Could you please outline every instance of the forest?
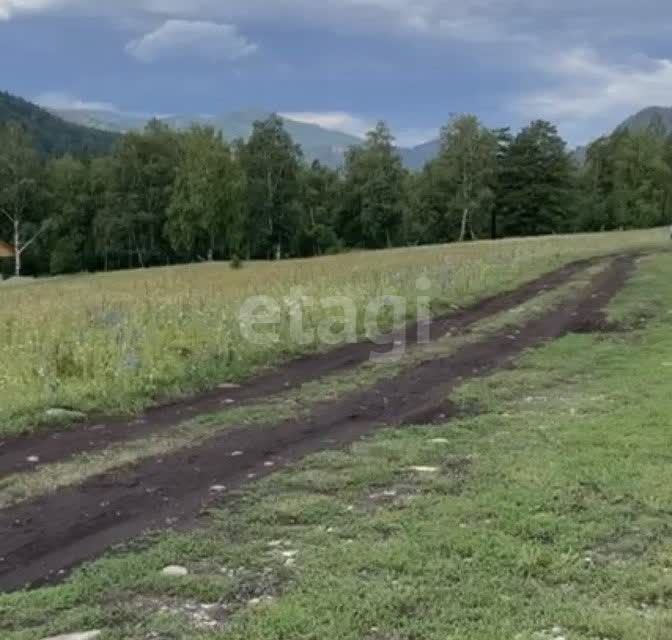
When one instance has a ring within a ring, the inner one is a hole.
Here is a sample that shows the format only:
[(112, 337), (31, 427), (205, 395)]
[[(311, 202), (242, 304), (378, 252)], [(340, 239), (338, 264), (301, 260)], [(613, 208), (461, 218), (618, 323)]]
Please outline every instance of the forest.
[(672, 138), (654, 126), (638, 133), (621, 130), (595, 141), (587, 150), (585, 162), (577, 162), (553, 124), (539, 119), (514, 135), (509, 129), (488, 129), (473, 114), (453, 117), (441, 131), (441, 153), (418, 173), (405, 170), (388, 127), (382, 121), (367, 136), (366, 143), (348, 150), (342, 170), (330, 169), (316, 162), (309, 164), (277, 115), (255, 123), (251, 137), (229, 143), (215, 129), (196, 126), (181, 133), (152, 120), (143, 132), (121, 136), (109, 153), (44, 154), (35, 144), (28, 129), (19, 122), (0, 124), (0, 239), (15, 245), (16, 261), (1, 261), (4, 274), (40, 275), (131, 268), (209, 260), (231, 260), (236, 267), (245, 260), (313, 256), (353, 250), (519, 236), (652, 227), (669, 223), (672, 212)]

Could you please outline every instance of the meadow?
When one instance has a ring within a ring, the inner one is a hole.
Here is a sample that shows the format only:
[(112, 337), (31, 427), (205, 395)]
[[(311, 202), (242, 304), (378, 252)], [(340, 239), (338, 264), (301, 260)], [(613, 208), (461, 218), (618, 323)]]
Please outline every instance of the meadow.
[[(431, 284), (429, 292), (434, 312), (464, 304), (531, 279), (565, 263), (588, 256), (662, 244), (667, 239), (663, 230), (652, 230), (479, 242), (349, 254), (302, 260), (248, 263), (237, 271), (224, 262), (38, 280), (24, 284), (0, 287), (0, 436), (27, 431), (49, 422), (46, 411), (56, 407), (86, 412), (133, 412), (158, 400), (187, 394), (222, 383), (239, 381), (265, 367), (274, 366), (299, 353), (324, 348), (317, 344), (296, 344), (288, 334), (293, 304), (287, 300), (298, 293), (318, 300), (347, 295), (358, 312), (358, 337), (362, 337), (364, 312), (369, 300), (399, 295), (407, 300), (406, 316), (414, 317), (418, 278), (425, 276)], [(241, 339), (238, 313), (242, 304), (252, 296), (269, 295), (283, 308), (275, 327), (280, 339), (272, 343), (257, 344)], [(335, 320), (328, 309), (316, 305), (302, 309), (306, 331)]]
[[(671, 575), (669, 415), (672, 408), (668, 376), (672, 355), (670, 328), (672, 253), (662, 252), (638, 260), (627, 284), (605, 309), (617, 332), (573, 333), (521, 355), (515, 367), (466, 381), (449, 396), (463, 411), (449, 422), (381, 430), (345, 449), (318, 452), (212, 506), (196, 531), (166, 530), (83, 566), (62, 584), (0, 595), (0, 635), (9, 640), (31, 640), (90, 628), (98, 639), (283, 640), (290, 638), (323, 638), (327, 640), (562, 640), (667, 640), (670, 636), (672, 579)], [(584, 288), (591, 275), (584, 273), (564, 292), (526, 307), (552, 307)], [(184, 575), (166, 575), (167, 566), (183, 566)], [(365, 385), (360, 372), (350, 372), (352, 384)], [(314, 399), (313, 386), (296, 392)], [(451, 340), (432, 349), (453, 349)]]

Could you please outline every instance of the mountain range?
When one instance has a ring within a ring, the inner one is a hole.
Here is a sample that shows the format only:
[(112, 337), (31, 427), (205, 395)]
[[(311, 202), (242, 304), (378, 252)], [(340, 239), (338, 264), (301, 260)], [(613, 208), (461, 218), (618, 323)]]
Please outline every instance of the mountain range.
[[(0, 121), (15, 121), (23, 124), (33, 138), (39, 150), (45, 153), (61, 154), (67, 152), (97, 154), (109, 153), (122, 133), (142, 130), (151, 116), (112, 110), (45, 108), (6, 93), (0, 92)], [(288, 131), (296, 142), (300, 144), (308, 161), (318, 160), (327, 166), (341, 167), (348, 148), (361, 144), (363, 140), (356, 136), (283, 117)], [(255, 121), (267, 118), (271, 113), (253, 109), (215, 115), (158, 116), (159, 120), (178, 130), (187, 128), (192, 124), (210, 125), (221, 131), (227, 139), (248, 138)], [(665, 134), (672, 134), (672, 107), (649, 107), (625, 120), (617, 129), (640, 131), (653, 127)], [(436, 139), (411, 148), (398, 148), (405, 166), (416, 171), (439, 154), (440, 142)], [(572, 153), (580, 164), (585, 160), (585, 147), (579, 147)]]
[[(310, 124), (284, 118), (286, 128), (297, 143), (301, 145), (308, 161), (317, 160), (329, 167), (342, 167), (345, 153), (349, 147), (361, 144), (363, 139), (352, 135)], [(253, 109), (215, 116), (167, 116), (158, 118), (176, 129), (184, 129), (194, 123), (211, 125), (223, 132), (228, 139), (248, 138), (254, 121), (267, 118), (271, 113)], [(51, 112), (68, 122), (118, 133), (143, 129), (149, 117), (130, 113), (74, 109), (58, 109)], [(625, 129), (635, 132), (654, 126), (668, 134), (672, 132), (672, 107), (649, 107), (628, 118), (616, 129)], [(418, 170), (439, 154), (440, 144), (438, 138), (411, 148), (398, 148), (404, 164), (409, 169)], [(579, 164), (585, 162), (586, 147), (575, 148), (572, 154)]]
[[(639, 133), (652, 128), (664, 135), (668, 135), (672, 134), (672, 107), (665, 107), (653, 106), (648, 107), (629, 117), (616, 128), (615, 131), (628, 131), (632, 133)], [(572, 156), (579, 165), (584, 165), (587, 157), (588, 146), (578, 146), (572, 152)]]
[(41, 153), (60, 155), (68, 152), (78, 154), (87, 153), (93, 155), (108, 153), (112, 149), (118, 138), (117, 134), (97, 128), (92, 128), (74, 123), (65, 121), (51, 112), (23, 99), (0, 91), (0, 123), (9, 121), (18, 123), (23, 126), (33, 140), (36, 147)]
[[(318, 160), (323, 164), (334, 168), (342, 166), (346, 151), (351, 147), (362, 144), (362, 138), (346, 133), (283, 117), (286, 128), (296, 142), (300, 144), (308, 161)], [(213, 116), (208, 115), (184, 116), (155, 116), (161, 121), (178, 130), (187, 128), (193, 124), (210, 125), (221, 131), (227, 139), (247, 138), (250, 134), (255, 121), (266, 119), (271, 113), (255, 109), (249, 109)], [(67, 122), (119, 134), (143, 129), (150, 117), (146, 115), (107, 110), (77, 109), (66, 109), (61, 108), (49, 110), (54, 114)], [(437, 140), (416, 147), (399, 149), (406, 166), (412, 169), (419, 169), (438, 153), (439, 144)]]
[(617, 129), (628, 130), (632, 132), (640, 132), (653, 127), (668, 135), (672, 132), (672, 107), (667, 107), (653, 106), (644, 109), (624, 121)]
[[(361, 143), (361, 139), (343, 132), (328, 130), (318, 126), (304, 123), (284, 118), (285, 126), (296, 142), (302, 146), (306, 158), (310, 161), (317, 159), (331, 165), (339, 162), (349, 147)], [(266, 119), (271, 113), (253, 109), (238, 111), (215, 116), (202, 115), (188, 116), (154, 116), (159, 120), (178, 130), (183, 130), (194, 124), (209, 125), (222, 132), (227, 139), (246, 138), (250, 135), (254, 121)], [(68, 122), (116, 133), (142, 130), (151, 116), (115, 111), (76, 109), (62, 109), (50, 109), (53, 114)]]

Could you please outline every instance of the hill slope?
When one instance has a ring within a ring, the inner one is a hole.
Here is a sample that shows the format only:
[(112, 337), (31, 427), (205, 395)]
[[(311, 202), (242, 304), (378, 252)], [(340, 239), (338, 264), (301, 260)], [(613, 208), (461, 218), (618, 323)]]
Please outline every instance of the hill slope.
[(411, 170), (421, 170), (429, 162), (437, 157), (440, 152), (440, 139), (435, 139), (412, 148), (401, 148), (400, 151), (404, 165)]
[(653, 106), (644, 109), (624, 121), (616, 130), (626, 129), (632, 132), (640, 132), (652, 127), (661, 127), (662, 131), (666, 134), (672, 133), (672, 108)]
[(0, 92), (0, 123), (11, 122), (19, 123), (26, 129), (33, 139), (36, 147), (41, 153), (59, 155), (64, 153), (101, 155), (110, 151), (118, 139), (118, 135), (110, 132), (90, 128), (67, 122), (46, 110), (41, 108), (34, 104), (5, 92)]
[[(349, 134), (294, 120), (287, 118), (283, 118), (288, 131), (296, 142), (300, 144), (308, 161), (318, 160), (327, 166), (337, 168), (343, 165), (345, 154), (348, 148), (362, 143), (362, 139)], [(227, 139), (247, 138), (251, 132), (254, 121), (266, 119), (271, 113), (265, 111), (251, 109), (212, 116), (171, 116), (158, 118), (163, 122), (179, 130), (189, 127), (193, 123), (213, 126), (222, 131)], [(147, 121), (147, 116), (130, 113), (107, 111), (64, 109), (54, 109), (53, 113), (67, 121), (82, 125), (119, 133), (143, 129)], [(399, 148), (405, 166), (418, 171), (424, 164), (438, 155), (439, 141), (435, 140), (412, 148)]]
[(67, 122), (86, 127), (113, 133), (121, 134), (142, 129), (147, 123), (147, 117), (127, 113), (108, 110), (52, 108), (46, 107), (49, 112)]
[[(350, 146), (361, 144), (361, 139), (342, 132), (330, 130), (318, 126), (284, 118), (287, 130), (302, 148), (308, 161), (318, 160), (330, 166), (340, 165), (345, 152)], [(267, 119), (271, 113), (257, 110), (245, 110), (213, 116), (181, 116), (159, 117), (161, 121), (178, 130), (187, 128), (192, 124), (210, 125), (222, 131), (225, 137), (230, 140), (249, 137), (254, 121)], [(53, 113), (69, 122), (96, 128), (111, 132), (121, 133), (142, 129), (149, 118), (137, 114), (109, 111), (53, 109)]]

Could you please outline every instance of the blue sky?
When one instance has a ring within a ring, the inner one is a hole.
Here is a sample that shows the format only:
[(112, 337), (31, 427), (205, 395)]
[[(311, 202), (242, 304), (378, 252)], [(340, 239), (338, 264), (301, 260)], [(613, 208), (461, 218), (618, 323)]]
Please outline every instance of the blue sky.
[(251, 107), (275, 111), (360, 135), (378, 119), (389, 121), (401, 144), (414, 144), (432, 138), (453, 113), (474, 112), (489, 126), (519, 126), (538, 116), (554, 121), (572, 144), (582, 143), (613, 128), (626, 116), (648, 105), (672, 106), (672, 3), (655, 0), (560, 0), (60, 0), (0, 0), (0, 88), (53, 106), (89, 106), (152, 114), (211, 114)]

